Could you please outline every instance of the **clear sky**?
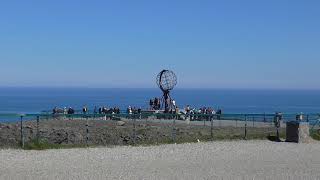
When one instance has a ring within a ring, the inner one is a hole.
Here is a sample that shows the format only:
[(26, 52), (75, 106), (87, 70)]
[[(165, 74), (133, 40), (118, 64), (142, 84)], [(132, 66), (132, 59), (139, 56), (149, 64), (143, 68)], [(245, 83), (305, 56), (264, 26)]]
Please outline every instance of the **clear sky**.
[(156, 87), (155, 78), (158, 72), (165, 68), (175, 71), (179, 78), (178, 88), (267, 88), (320, 89), (320, 1), (316, 0), (223, 0), (219, 1), (211, 0), (160, 0), (156, 1), (148, 0), (120, 0), (108, 1), (54, 0), (22, 1), (9, 0), (0, 2), (0, 86), (74, 86), (97, 87)]

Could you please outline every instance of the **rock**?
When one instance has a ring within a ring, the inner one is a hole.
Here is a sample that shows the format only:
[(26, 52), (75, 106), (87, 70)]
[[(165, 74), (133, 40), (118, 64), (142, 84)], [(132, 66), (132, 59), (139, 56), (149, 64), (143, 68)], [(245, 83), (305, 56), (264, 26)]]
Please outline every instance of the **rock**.
[(29, 126), (27, 126), (24, 128), (30, 129), (34, 129), (32, 127), (28, 125)]
[(124, 126), (126, 123), (123, 121), (117, 121), (117, 125), (120, 126)]

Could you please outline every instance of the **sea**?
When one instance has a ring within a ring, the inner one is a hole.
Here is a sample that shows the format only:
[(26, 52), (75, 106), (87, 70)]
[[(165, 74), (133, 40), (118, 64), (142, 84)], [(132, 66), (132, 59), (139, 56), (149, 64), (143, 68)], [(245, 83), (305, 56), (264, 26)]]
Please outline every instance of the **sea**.
[[(124, 111), (129, 106), (146, 109), (149, 108), (149, 99), (156, 97), (161, 97), (162, 93), (159, 89), (145, 88), (58, 88), (14, 87), (2, 87), (0, 90), (0, 113), (40, 113), (44, 111), (50, 111), (56, 106), (61, 108), (68, 107), (72, 107), (80, 110), (85, 104), (91, 111), (95, 106), (118, 107)], [(272, 90), (228, 89), (173, 89), (170, 96), (175, 100), (177, 105), (182, 109), (188, 105), (195, 108), (207, 107), (211, 107), (215, 109), (221, 109), (225, 113), (272, 113), (276, 112), (291, 113), (320, 113), (320, 90)]]

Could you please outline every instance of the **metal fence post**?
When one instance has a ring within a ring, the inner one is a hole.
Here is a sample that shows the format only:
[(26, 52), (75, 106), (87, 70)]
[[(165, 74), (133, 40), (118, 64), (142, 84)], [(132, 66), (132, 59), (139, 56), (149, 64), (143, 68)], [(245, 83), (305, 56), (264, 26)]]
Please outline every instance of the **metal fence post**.
[(40, 138), (39, 127), (39, 122), (40, 118), (41, 117), (37, 116), (37, 120), (36, 129), (36, 137), (38, 143)]
[(210, 129), (211, 133), (211, 139), (213, 139), (213, 116), (211, 116), (211, 131)]
[(253, 128), (255, 125), (255, 117), (253, 117)]
[(236, 129), (238, 125), (238, 118), (236, 118)]
[(136, 119), (134, 115), (133, 117), (133, 143), (135, 146), (136, 142)]
[(247, 116), (245, 114), (245, 135), (244, 139), (247, 140)]
[(175, 118), (173, 121), (172, 137), (173, 142), (176, 142), (176, 133), (175, 122)]
[(21, 145), (23, 149), (25, 145), (24, 135), (23, 128), (23, 116), (20, 116), (20, 126), (21, 140)]
[(86, 114), (86, 144), (88, 147), (89, 139), (89, 126), (88, 117)]

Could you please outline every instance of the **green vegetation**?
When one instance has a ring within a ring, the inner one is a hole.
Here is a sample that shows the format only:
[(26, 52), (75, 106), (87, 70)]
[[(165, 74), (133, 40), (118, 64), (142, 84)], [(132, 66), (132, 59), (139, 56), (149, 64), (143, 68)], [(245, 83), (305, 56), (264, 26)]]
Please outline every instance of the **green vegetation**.
[(310, 136), (315, 140), (316, 140), (320, 141), (320, 130), (310, 130)]
[(35, 139), (25, 144), (24, 150), (38, 150), (55, 149), (59, 149), (76, 148), (84, 148), (89, 146), (83, 145), (73, 145), (55, 144), (51, 144), (45, 139), (41, 139), (39, 140)]

